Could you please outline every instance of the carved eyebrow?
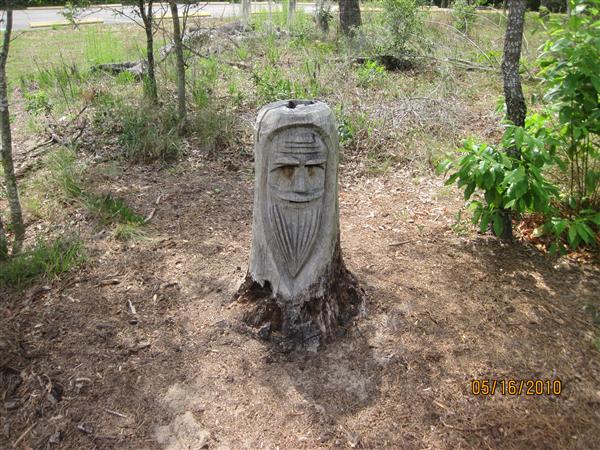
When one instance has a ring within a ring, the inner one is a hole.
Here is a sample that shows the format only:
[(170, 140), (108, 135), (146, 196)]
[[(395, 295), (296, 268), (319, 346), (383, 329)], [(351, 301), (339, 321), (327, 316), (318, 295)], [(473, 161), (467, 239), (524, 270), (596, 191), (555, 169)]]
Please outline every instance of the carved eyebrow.
[(326, 163), (326, 158), (316, 158), (308, 160), (305, 163), (305, 165), (312, 166), (322, 165)]
[(279, 157), (274, 160), (273, 163), (274, 166), (284, 166), (288, 165), (293, 166), (298, 166), (300, 163), (298, 159), (294, 158)]

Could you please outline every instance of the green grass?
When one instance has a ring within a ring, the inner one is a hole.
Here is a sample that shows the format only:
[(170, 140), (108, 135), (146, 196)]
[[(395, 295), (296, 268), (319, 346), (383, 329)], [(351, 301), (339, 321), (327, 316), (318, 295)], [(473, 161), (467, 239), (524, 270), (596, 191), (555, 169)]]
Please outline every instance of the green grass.
[(116, 239), (122, 241), (137, 241), (142, 240), (146, 238), (146, 234), (140, 225), (133, 223), (124, 223), (120, 224), (117, 224), (114, 230), (113, 234)]
[[(187, 74), (189, 117), (188, 135), (196, 145), (216, 155), (234, 146), (246, 147), (251, 131), (247, 123), (236, 119), (270, 101), (293, 97), (318, 98), (327, 102), (338, 112), (347, 104), (347, 114), (338, 114), (344, 156), (360, 159), (367, 172), (377, 175), (386, 172), (402, 161), (416, 162), (422, 167), (429, 167), (447, 147), (478, 130), (466, 124), (462, 129), (432, 113), (433, 106), (408, 105), (402, 116), (405, 123), (391, 125), (387, 109), (393, 109), (398, 100), (434, 99), (442, 109), (461, 105), (475, 116), (493, 114), (496, 100), (502, 93), (501, 75), (497, 64), (501, 58), (506, 17), (500, 12), (478, 12), (467, 37), (453, 29), (454, 17), (450, 11), (424, 10), (424, 56), (414, 70), (389, 73), (376, 63), (352, 64), (353, 57), (377, 52), (382, 32), (382, 13), (370, 12), (363, 15), (365, 26), (359, 39), (352, 41), (336, 35), (337, 24), (332, 22), (328, 36), (322, 35), (316, 28), (311, 15), (298, 11), (289, 36), (250, 36), (229, 49), (225, 46), (218, 58), (199, 58), (189, 55)], [(141, 101), (142, 83), (128, 75), (89, 74), (93, 64), (139, 59), (144, 55), (145, 37), (141, 27), (134, 25), (94, 25), (75, 30), (67, 29), (24, 32), (14, 43), (9, 62), (9, 74), (12, 80), (19, 75), (29, 82), (25, 96), (27, 110), (41, 120), (48, 109), (60, 109), (60, 105), (69, 104), (71, 112), (78, 111), (87, 98), (91, 106), (88, 110), (97, 135), (116, 135), (120, 146), (115, 156), (136, 163), (174, 161), (181, 157), (184, 141), (177, 131), (174, 105), (175, 81), (172, 55), (157, 67), (161, 108), (147, 108)], [(523, 66), (535, 74), (537, 50), (545, 36), (536, 14), (527, 14)], [(494, 67), (497, 72), (467, 71), (447, 59), (465, 60), (480, 66)], [(80, 191), (69, 194), (93, 210), (103, 202), (99, 197), (88, 201)], [(268, 12), (251, 16), (258, 32), (267, 30)], [(273, 25), (287, 30), (287, 15), (284, 9), (272, 15)], [(536, 82), (524, 80), (527, 95), (536, 91)], [(159, 33), (156, 37), (156, 50), (166, 38)], [(218, 21), (202, 21), (202, 26), (219, 25)], [(104, 206), (109, 211), (99, 217), (111, 217), (111, 207)], [(64, 193), (76, 187), (65, 186)], [(377, 112), (372, 105), (382, 105)], [(374, 2), (363, 7), (379, 6)]]
[(86, 165), (79, 161), (74, 151), (67, 148), (60, 148), (48, 156), (45, 161), (45, 170), (36, 178), (25, 185), (23, 203), (28, 212), (36, 216), (50, 219), (56, 219), (54, 212), (63, 209), (65, 204), (71, 204), (84, 207), (92, 218), (104, 225), (116, 224), (120, 223), (127, 224), (141, 225), (145, 223), (145, 218), (136, 213), (127, 205), (123, 199), (115, 198), (111, 193), (99, 194), (91, 191), (86, 184)]
[(34, 280), (40, 278), (49, 280), (78, 266), (85, 261), (85, 254), (82, 242), (78, 238), (62, 236), (50, 241), (39, 241), (31, 248), (15, 256), (4, 262), (0, 262), (0, 288), (21, 289)]
[[(7, 65), (7, 71), (9, 82), (14, 82), (23, 76), (27, 76), (36, 70), (38, 66), (45, 68), (59, 64), (63, 59), (68, 65), (77, 67), (83, 70), (95, 64), (139, 59), (145, 46), (145, 37), (143, 29), (136, 25), (108, 25), (98, 24), (74, 29), (67, 27), (54, 30), (27, 30), (19, 33), (19, 37), (12, 42)], [(162, 45), (162, 39), (157, 35), (157, 46)]]
[(134, 212), (122, 199), (113, 197), (111, 193), (102, 195), (83, 192), (81, 196), (82, 202), (90, 212), (102, 222), (106, 224), (115, 223), (120, 223), (136, 225), (143, 225), (145, 221), (144, 217)]
[(123, 149), (122, 156), (128, 161), (146, 163), (158, 161), (169, 162), (175, 161), (181, 155), (181, 140), (177, 130), (177, 115), (175, 109), (168, 107), (162, 108), (138, 107), (131, 107), (127, 106), (115, 112), (119, 119), (122, 129), (119, 138), (119, 142)]

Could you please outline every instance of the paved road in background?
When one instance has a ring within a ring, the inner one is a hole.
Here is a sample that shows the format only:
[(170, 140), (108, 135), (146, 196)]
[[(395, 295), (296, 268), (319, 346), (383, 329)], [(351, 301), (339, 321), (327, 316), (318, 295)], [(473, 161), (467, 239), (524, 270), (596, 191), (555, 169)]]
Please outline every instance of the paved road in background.
[[(66, 19), (60, 14), (61, 10), (52, 8), (43, 9), (37, 9), (15, 10), (13, 14), (13, 29), (18, 30), (24, 30), (29, 29), (32, 22), (60, 22)], [(121, 23), (128, 23), (133, 21), (118, 12), (121, 12), (130, 17), (136, 17), (132, 7), (113, 7), (91, 8), (84, 10), (80, 16), (83, 19), (102, 19), (104, 23), (108, 24)], [(198, 8), (194, 8), (192, 11), (200, 11), (210, 13), (212, 18), (229, 17), (237, 16), (241, 14), (241, 4), (205, 4)], [(268, 4), (264, 4), (252, 3), (253, 11), (264, 10), (268, 10)], [(315, 10), (313, 5), (303, 4), (297, 6), (308, 12)], [(163, 14), (168, 8), (159, 6), (153, 9), (158, 13)]]

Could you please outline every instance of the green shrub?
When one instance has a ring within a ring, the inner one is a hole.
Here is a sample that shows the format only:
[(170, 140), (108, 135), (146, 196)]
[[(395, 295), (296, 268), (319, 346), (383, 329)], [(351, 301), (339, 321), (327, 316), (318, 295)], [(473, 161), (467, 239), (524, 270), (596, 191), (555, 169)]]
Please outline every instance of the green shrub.
[(357, 74), (360, 87), (382, 86), (386, 79), (386, 70), (384, 66), (380, 65), (377, 61), (367, 60), (362, 64), (358, 67)]
[(484, 231), (491, 221), (496, 234), (502, 234), (504, 211), (509, 211), (517, 218), (524, 213), (541, 213), (545, 222), (535, 230), (534, 236), (549, 236), (552, 240), (551, 251), (563, 250), (565, 244), (574, 250), (583, 245), (596, 246), (600, 229), (600, 66), (598, 58), (600, 51), (600, 23), (597, 19), (600, 11), (600, 0), (579, 0), (573, 3), (573, 15), (568, 18), (555, 18), (550, 21), (550, 38), (543, 47), (542, 64), (542, 86), (547, 89), (542, 112), (528, 116), (524, 127), (508, 126), (501, 145), (495, 148), (486, 144), (477, 145), (470, 141), (462, 148), (465, 155), (456, 162), (446, 161), (440, 166), (444, 171), (455, 170), (446, 183), (456, 183), (464, 189), (465, 200), (469, 200), (476, 190), (483, 192), (483, 202), (478, 199), (471, 202), (474, 212), (473, 219)]
[[(497, 148), (484, 144), (477, 144), (471, 140), (466, 141), (461, 150), (464, 155), (458, 161), (446, 160), (440, 164), (439, 169), (446, 172), (454, 170), (446, 182), (446, 186), (456, 182), (459, 188), (464, 188), (464, 198), (467, 202), (477, 190), (483, 194), (483, 198), (470, 201), (473, 212), (473, 222), (479, 224), (481, 231), (486, 231), (490, 223), (496, 235), (502, 235), (504, 228), (504, 210), (511, 211), (515, 216), (528, 212), (540, 212), (548, 214), (552, 199), (558, 195), (558, 189), (544, 178), (542, 170), (553, 163), (552, 157), (543, 150), (543, 143), (526, 134), (518, 127), (509, 127), (501, 146)], [(511, 155), (505, 150), (515, 144), (522, 150), (520, 158)]]
[(405, 55), (410, 53), (416, 47), (421, 44), (420, 39), (423, 35), (423, 16), (420, 10), (421, 0), (383, 0), (384, 11), (384, 21), (390, 34), (391, 39), (389, 51), (396, 55)]
[(540, 75), (543, 79), (543, 85), (547, 90), (545, 97), (551, 119), (547, 121), (559, 142), (556, 148), (568, 181), (568, 197), (567, 202), (572, 209), (600, 209), (600, 25), (600, 0), (581, 0), (573, 3), (573, 14), (568, 18), (552, 18), (549, 29), (551, 37), (544, 45), (543, 50)]
[(476, 20), (476, 10), (475, 5), (469, 0), (455, 0), (452, 5), (453, 24), (455, 28), (465, 33), (469, 32)]

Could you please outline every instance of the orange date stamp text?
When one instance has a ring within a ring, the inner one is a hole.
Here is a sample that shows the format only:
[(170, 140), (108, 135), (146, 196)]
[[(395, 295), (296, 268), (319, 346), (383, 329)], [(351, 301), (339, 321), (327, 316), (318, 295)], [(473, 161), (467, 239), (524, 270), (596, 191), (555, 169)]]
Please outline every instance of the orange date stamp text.
[(522, 395), (529, 396), (559, 396), (562, 392), (562, 381), (558, 379), (474, 379), (470, 381), (470, 393), (475, 396), (492, 396), (497, 394), (505, 396), (518, 396)]

